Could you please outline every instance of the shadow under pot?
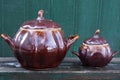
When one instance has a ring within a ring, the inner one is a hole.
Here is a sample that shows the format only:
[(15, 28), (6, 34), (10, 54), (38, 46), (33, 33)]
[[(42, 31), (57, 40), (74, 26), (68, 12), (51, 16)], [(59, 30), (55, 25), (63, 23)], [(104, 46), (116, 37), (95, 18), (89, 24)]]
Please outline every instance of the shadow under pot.
[(79, 50), (79, 52), (77, 52), (73, 51), (72, 53), (79, 57), (79, 58), (84, 66), (97, 67), (103, 67), (107, 65), (111, 60), (116, 53), (117, 55), (117, 51), (113, 52), (108, 43), (105, 39), (99, 36), (99, 34), (100, 30), (97, 30), (92, 38), (90, 38), (86, 39), (80, 47)]
[(36, 20), (26, 21), (28, 22), (23, 23), (17, 33), (13, 39), (9, 37), (9, 36), (5, 34), (1, 34), (1, 37), (9, 44), (13, 51), (15, 56), (18, 60), (23, 68), (34, 70), (36, 70), (48, 68), (53, 68), (58, 66), (61, 62), (65, 56), (69, 48), (79, 37), (78, 35), (70, 36), (69, 38), (65, 38), (63, 32), (58, 23), (51, 21), (53, 20), (48, 20), (44, 19), (43, 14), (43, 12), (45, 11), (41, 10), (38, 12), (38, 16)]

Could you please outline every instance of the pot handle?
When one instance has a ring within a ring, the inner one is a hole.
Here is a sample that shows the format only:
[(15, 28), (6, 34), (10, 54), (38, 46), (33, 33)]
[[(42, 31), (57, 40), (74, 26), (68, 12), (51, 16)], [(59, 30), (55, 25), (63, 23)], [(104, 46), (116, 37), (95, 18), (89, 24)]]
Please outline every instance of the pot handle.
[(72, 53), (79, 57), (79, 53), (75, 51), (72, 51)]
[(112, 55), (113, 57), (118, 53), (120, 52), (118, 51), (114, 51)]

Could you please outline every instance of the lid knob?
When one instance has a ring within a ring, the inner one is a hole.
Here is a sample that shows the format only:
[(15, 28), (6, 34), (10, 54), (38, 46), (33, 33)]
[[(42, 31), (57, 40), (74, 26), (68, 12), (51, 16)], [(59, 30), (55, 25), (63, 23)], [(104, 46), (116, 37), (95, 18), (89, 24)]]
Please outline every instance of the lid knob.
[(99, 38), (100, 29), (96, 30), (96, 31), (93, 37), (95, 38)]
[(44, 20), (43, 13), (44, 15), (44, 10), (39, 10), (38, 12), (38, 16), (37, 20)]

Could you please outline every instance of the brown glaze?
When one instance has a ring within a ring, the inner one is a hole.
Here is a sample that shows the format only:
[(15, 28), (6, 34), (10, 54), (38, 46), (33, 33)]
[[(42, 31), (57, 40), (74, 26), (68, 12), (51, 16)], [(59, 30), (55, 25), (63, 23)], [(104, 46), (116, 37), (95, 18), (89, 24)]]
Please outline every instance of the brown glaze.
[(13, 39), (12, 39), (8, 36), (6, 34), (2, 34), (1, 37), (6, 41), (7, 41), (10, 46), (11, 46), (15, 56), (24, 68), (34, 70), (49, 68), (57, 67), (61, 62), (65, 56), (69, 48), (79, 37), (78, 35), (72, 36), (67, 39), (65, 38), (62, 30), (58, 24), (54, 22), (49, 20), (45, 20), (43, 16), (43, 10), (41, 10), (38, 12), (38, 16), (37, 20), (34, 20), (23, 23), (22, 25)]
[(99, 37), (99, 35), (98, 35), (100, 31), (101, 30), (97, 30), (94, 36), (92, 37), (94, 38), (89, 38), (86, 40), (84, 42), (80, 47), (79, 49), (79, 53), (75, 52), (73, 52), (74, 54), (78, 56), (83, 64), (83, 65), (87, 66), (96, 67), (101, 67), (105, 66), (110, 62), (113, 57), (117, 52), (113, 52), (110, 47), (106, 40), (103, 38)]

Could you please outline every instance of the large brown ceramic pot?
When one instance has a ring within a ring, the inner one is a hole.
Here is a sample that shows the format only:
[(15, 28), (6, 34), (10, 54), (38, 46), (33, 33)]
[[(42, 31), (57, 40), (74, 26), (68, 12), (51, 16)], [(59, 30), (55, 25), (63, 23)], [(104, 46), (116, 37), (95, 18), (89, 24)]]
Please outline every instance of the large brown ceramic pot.
[(75, 35), (68, 38), (65, 38), (62, 30), (60, 27), (60, 25), (56, 23), (51, 20), (48, 20), (44, 19), (43, 14), (44, 11), (42, 10), (41, 9), (38, 13), (38, 18), (35, 20), (28, 21), (22, 24), (20, 28), (17, 33), (13, 39), (9, 37), (9, 36), (5, 34), (1, 34), (1, 36), (11, 47), (13, 51), (15, 56), (18, 60), (22, 66), (23, 67), (27, 69), (37, 70), (40, 69), (50, 68), (57, 67), (61, 62), (65, 56), (69, 48), (79, 37), (78, 35)]
[(97, 30), (92, 38), (90, 38), (86, 39), (80, 47), (79, 49), (79, 53), (75, 52), (72, 52), (79, 57), (83, 65), (86, 66), (97, 67), (101, 67), (105, 66), (110, 62), (113, 57), (117, 52), (113, 52), (111, 48), (110, 47), (110, 46), (106, 40), (104, 38), (100, 37), (99, 38), (99, 34), (100, 30)]

